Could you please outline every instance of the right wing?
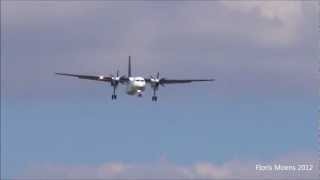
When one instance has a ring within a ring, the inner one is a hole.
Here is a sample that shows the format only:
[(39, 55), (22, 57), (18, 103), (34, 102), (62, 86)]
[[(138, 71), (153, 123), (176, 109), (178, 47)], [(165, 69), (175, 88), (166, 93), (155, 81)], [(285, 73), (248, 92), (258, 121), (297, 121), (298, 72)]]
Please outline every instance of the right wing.
[(54, 73), (57, 75), (67, 76), (76, 77), (80, 79), (84, 79), (91, 80), (100, 81), (109, 82), (113, 79), (112, 78), (111, 76), (100, 76), (84, 75), (71, 74), (65, 73)]
[(197, 82), (210, 81), (214, 81), (214, 79), (168, 79), (162, 78), (164, 79), (160, 79), (160, 84), (173, 84), (186, 83)]
[[(166, 84), (176, 84), (185, 83), (198, 82), (213, 81), (216, 79), (174, 79), (160, 78), (158, 82), (163, 85)], [(150, 78), (146, 78), (145, 81), (149, 83), (153, 80)]]

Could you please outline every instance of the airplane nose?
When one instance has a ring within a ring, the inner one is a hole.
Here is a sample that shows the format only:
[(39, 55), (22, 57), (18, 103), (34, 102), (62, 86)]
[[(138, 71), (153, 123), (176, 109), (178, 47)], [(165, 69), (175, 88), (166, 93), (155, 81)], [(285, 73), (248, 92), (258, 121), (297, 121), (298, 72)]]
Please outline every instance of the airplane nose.
[(141, 84), (143, 83), (139, 84), (137, 88), (138, 88), (139, 91), (143, 91), (145, 88), (145, 84)]
[(140, 87), (144, 87), (145, 85), (145, 83), (142, 83), (142, 82), (137, 85)]

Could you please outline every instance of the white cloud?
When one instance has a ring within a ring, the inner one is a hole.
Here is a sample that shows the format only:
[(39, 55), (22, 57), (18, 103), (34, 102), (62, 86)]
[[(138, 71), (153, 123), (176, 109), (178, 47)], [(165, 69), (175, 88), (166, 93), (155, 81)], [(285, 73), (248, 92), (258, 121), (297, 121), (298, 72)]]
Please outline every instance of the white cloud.
[(47, 24), (56, 24), (64, 22), (70, 23), (74, 18), (80, 18), (86, 15), (87, 13), (92, 12), (98, 7), (96, 6), (88, 6), (87, 5), (85, 9), (83, 3), (66, 2), (58, 2), (60, 3), (54, 2), (45, 1), (39, 2), (40, 1), (33, 2), (27, 1), (29, 2), (17, 1), (9, 2), (11, 1), (6, 1), (1, 3), (2, 5), (1, 18), (3, 18), (4, 24), (7, 26), (13, 26), (17, 28), (31, 27), (38, 26), (43, 26)]
[(97, 170), (98, 176), (104, 177), (107, 176), (111, 176), (109, 175), (113, 176), (123, 173), (128, 169), (127, 165), (120, 163), (108, 163), (106, 164), (105, 164), (99, 167), (98, 168)]
[[(173, 76), (182, 75), (184, 70), (175, 68), (182, 64), (191, 70), (207, 66), (208, 77), (211, 70), (227, 82), (231, 80), (237, 82), (244, 82), (238, 77), (259, 77), (258, 83), (263, 83), (267, 88), (278, 89), (265, 83), (266, 79), (273, 83), (279, 79), (283, 85), (299, 73), (292, 90), (307, 89), (312, 90), (314, 82), (315, 60), (307, 49), (312, 46), (311, 38), (298, 44), (299, 40), (313, 35), (312, 33), (300, 32), (300, 28), (311, 29), (311, 27), (302, 27), (301, 21), (310, 21), (301, 8), (305, 3), (284, 1), (278, 2), (253, 1), (211, 2), (180, 2), (172, 3), (156, 2), (127, 5), (123, 3), (97, 2), (22, 2), (3, 2), (1, 17), (4, 21), (4, 53), (8, 60), (4, 66), (8, 70), (8, 81), (15, 90), (19, 91), (23, 87), (25, 91), (30, 87), (30, 92), (34, 92), (34, 87), (51, 82), (47, 89), (40, 92), (46, 92), (56, 87), (61, 86), (60, 81), (56, 81), (59, 85), (52, 83), (52, 76), (46, 72), (65, 71), (74, 73), (95, 74), (111, 74), (118, 68), (123, 73), (127, 72), (125, 62), (130, 54), (134, 59), (134, 74), (148, 76), (153, 72), (161, 71), (163, 75)], [(244, 88), (243, 92), (248, 92), (252, 87), (240, 83), (237, 89)], [(197, 70), (189, 73), (198, 76), (207, 76)], [(12, 85), (18, 81), (29, 82), (25, 84)], [(289, 49), (296, 44), (300, 45), (299, 49)], [(236, 75), (229, 79), (230, 75), (242, 72), (239, 76)], [(254, 71), (246, 74), (248, 67)], [(31, 72), (27, 67), (37, 70)], [(302, 82), (309, 85), (301, 86)], [(260, 48), (266, 46), (271, 48)]]
[(195, 173), (196, 174), (202, 177), (202, 176), (205, 177), (219, 178), (223, 178), (231, 176), (231, 170), (224, 167), (220, 167), (211, 163), (197, 163), (199, 164), (195, 164), (193, 168)]
[[(58, 2), (8, 2), (4, 3), (2, 15), (5, 25), (19, 25), (18, 28), (33, 27), (38, 25), (53, 24), (60, 26), (66, 23), (68, 24), (83, 18), (97, 18), (96, 13), (103, 9), (106, 16), (117, 18), (126, 17), (129, 24), (133, 24), (128, 29), (128, 33), (123, 36), (119, 37), (119, 41), (129, 46), (129, 51), (142, 51), (158, 40), (156, 37), (163, 37), (160, 35), (178, 35), (182, 33), (193, 31), (199, 33), (216, 33), (216, 36), (228, 37), (232, 34), (248, 38), (259, 43), (275, 45), (289, 45), (299, 40), (299, 31), (303, 19), (302, 2), (296, 1), (225, 1), (220, 2), (192, 3), (180, 3), (176, 6), (162, 7), (161, 3), (149, 4), (151, 3), (125, 5), (122, 3), (108, 3)], [(170, 18), (163, 16), (157, 10), (162, 9), (166, 11), (170, 11), (174, 10), (176, 14)], [(239, 21), (239, 18), (245, 18), (245, 21)], [(137, 18), (129, 18), (131, 14)], [(217, 13), (217, 10), (223, 12), (222, 14)], [(155, 9), (155, 13), (148, 10)], [(251, 20), (256, 18), (256, 22)]]
[[(187, 166), (183, 166), (171, 163), (167, 161), (162, 161), (151, 164), (138, 164), (113, 162), (107, 163), (100, 166), (88, 166), (72, 165), (68, 166), (62, 165), (44, 165), (34, 166), (26, 170), (24, 174), (19, 177), (24, 178), (92, 178), (152, 178), (184, 178), (188, 179), (201, 178), (233, 178), (262, 179), (266, 178), (271, 179), (281, 179), (300, 178), (317, 179), (317, 169), (316, 154), (306, 154), (293, 154), (285, 156), (269, 161), (232, 161), (222, 164), (218, 164), (207, 162), (200, 162)], [(313, 165), (313, 171), (256, 171), (256, 164), (269, 165), (279, 164), (284, 165), (293, 165), (304, 164)]]
[(252, 38), (256, 38), (258, 40), (262, 43), (270, 44), (287, 45), (293, 43), (297, 41), (299, 36), (299, 29), (303, 16), (302, 7), (302, 3), (298, 1), (239, 1), (235, 2), (224, 1), (220, 2), (231, 11), (240, 12), (244, 14), (251, 15), (258, 15), (262, 21), (270, 22), (270, 26), (259, 26), (259, 24), (252, 24), (251, 34), (253, 35)]

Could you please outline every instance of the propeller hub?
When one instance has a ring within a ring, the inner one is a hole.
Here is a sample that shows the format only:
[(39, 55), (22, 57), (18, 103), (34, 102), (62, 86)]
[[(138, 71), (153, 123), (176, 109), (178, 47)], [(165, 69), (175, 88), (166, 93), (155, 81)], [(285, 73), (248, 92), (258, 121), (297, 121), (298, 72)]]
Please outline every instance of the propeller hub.
[(99, 79), (102, 80), (104, 79), (104, 76), (99, 76)]
[(151, 75), (150, 82), (151, 80), (151, 86), (154, 87), (158, 87), (160, 83), (160, 79), (161, 81), (159, 71), (154, 79), (153, 75), (152, 77)]
[(116, 77), (112, 77), (112, 80), (116, 81), (120, 81), (120, 77), (118, 76)]
[(124, 76), (120, 76), (120, 73), (118, 69), (117, 72), (116, 76), (115, 76), (111, 74), (111, 80), (112, 78), (111, 85), (113, 86), (117, 86), (119, 82), (122, 83), (121, 80), (121, 78)]
[(155, 83), (159, 83), (160, 81), (160, 79), (152, 78), (151, 81)]

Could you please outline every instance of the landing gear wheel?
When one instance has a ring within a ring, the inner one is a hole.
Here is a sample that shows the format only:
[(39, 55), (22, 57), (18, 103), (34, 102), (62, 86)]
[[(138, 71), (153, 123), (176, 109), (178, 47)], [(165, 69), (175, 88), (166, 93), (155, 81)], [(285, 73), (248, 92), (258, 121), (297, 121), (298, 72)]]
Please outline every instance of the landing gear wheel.
[(157, 96), (153, 96), (152, 99), (152, 101), (157, 101)]
[(117, 99), (117, 95), (113, 94), (112, 96), (112, 100), (116, 100)]

